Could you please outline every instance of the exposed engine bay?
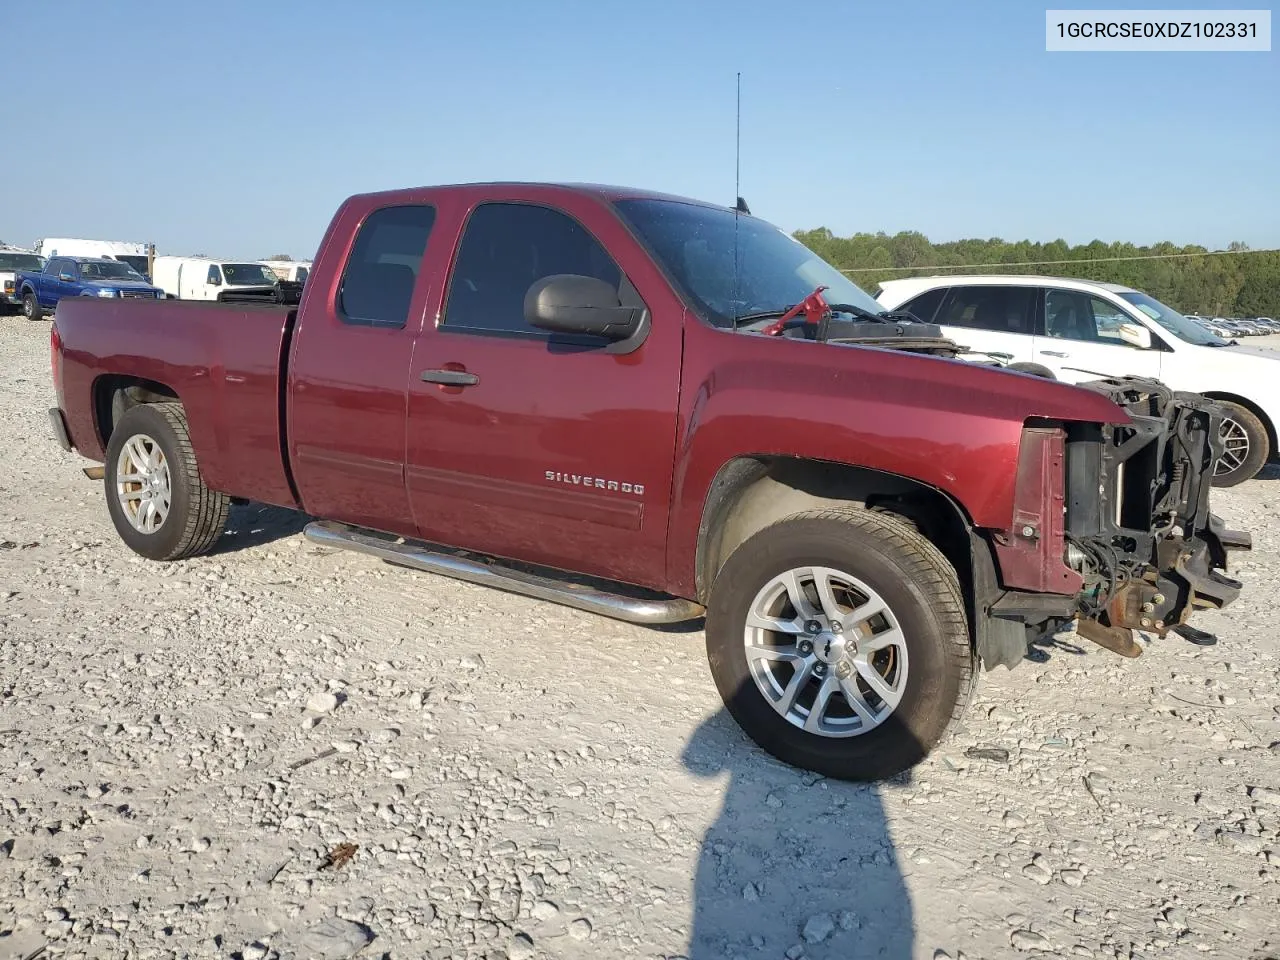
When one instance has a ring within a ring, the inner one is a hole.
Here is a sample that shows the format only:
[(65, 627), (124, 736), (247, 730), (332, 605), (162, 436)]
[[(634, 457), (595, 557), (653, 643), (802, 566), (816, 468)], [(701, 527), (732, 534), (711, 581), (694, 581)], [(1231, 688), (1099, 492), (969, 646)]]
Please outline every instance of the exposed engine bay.
[(1172, 630), (1195, 642), (1213, 642), (1211, 637), (1185, 623), (1194, 610), (1223, 608), (1237, 597), (1243, 584), (1227, 576), (1228, 550), (1252, 548), (1248, 533), (1230, 531), (1208, 507), (1214, 463), (1221, 456), (1223, 408), (1197, 394), (1174, 392), (1158, 381), (1129, 377), (1093, 381), (1080, 385), (1106, 395), (1130, 414), (1133, 423), (1121, 426), (1074, 424), (1066, 439), (1066, 564), (1083, 577), (1078, 633), (1119, 652), (1137, 656), (1130, 630), (1139, 630), (1162, 637)]

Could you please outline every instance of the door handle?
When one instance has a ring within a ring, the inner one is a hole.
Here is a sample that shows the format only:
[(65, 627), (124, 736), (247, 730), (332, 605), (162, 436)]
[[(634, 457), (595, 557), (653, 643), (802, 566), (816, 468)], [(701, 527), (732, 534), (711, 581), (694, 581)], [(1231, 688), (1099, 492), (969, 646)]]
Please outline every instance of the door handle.
[(478, 383), (479, 379), (477, 375), (462, 370), (440, 369), (424, 370), (420, 375), (420, 379), (424, 382), (458, 387), (474, 385)]
[(1059, 351), (1041, 350), (1042, 355), (1061, 358), (1065, 358), (1069, 357), (1069, 354), (1064, 352)]

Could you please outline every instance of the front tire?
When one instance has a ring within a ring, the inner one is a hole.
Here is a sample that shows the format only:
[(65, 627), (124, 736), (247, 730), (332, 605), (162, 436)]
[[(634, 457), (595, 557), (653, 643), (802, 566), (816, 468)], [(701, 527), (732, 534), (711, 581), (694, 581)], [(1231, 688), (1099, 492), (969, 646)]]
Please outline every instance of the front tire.
[(133, 551), (149, 559), (165, 561), (187, 558), (209, 552), (224, 529), (229, 511), (229, 498), (208, 488), (201, 477), (189, 436), (185, 412), (179, 402), (137, 405), (126, 411), (116, 424), (107, 445), (104, 483), (109, 512), (119, 536)]
[(1254, 477), (1266, 463), (1270, 452), (1269, 438), (1264, 424), (1251, 410), (1237, 403), (1219, 400), (1215, 401), (1227, 411), (1227, 417), (1222, 423), (1221, 434), (1225, 446), (1224, 455), (1215, 463), (1212, 485), (1216, 487), (1231, 487)]
[(22, 301), (22, 312), (25, 318), (30, 321), (37, 321), (43, 318), (43, 312), (36, 295), (34, 291), (28, 290), (23, 294)]
[(922, 761), (966, 711), (978, 677), (963, 599), (954, 569), (934, 545), (897, 519), (852, 507), (804, 512), (782, 519), (749, 538), (733, 552), (713, 583), (706, 619), (706, 642), (711, 671), (724, 704), (750, 738), (781, 761), (839, 780), (872, 781), (895, 776)]

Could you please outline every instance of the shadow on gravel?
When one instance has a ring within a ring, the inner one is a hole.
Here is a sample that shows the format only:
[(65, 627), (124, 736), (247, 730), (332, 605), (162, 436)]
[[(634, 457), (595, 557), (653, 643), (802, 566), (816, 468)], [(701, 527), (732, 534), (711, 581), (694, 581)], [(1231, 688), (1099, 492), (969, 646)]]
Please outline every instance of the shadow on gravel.
[(299, 512), (261, 504), (232, 505), (226, 529), (211, 554), (224, 554), (260, 546), (299, 534), (311, 518)]
[(1251, 479), (1255, 480), (1270, 481), (1280, 480), (1280, 463), (1273, 462), (1269, 462)]
[(690, 773), (706, 778), (730, 773), (721, 814), (703, 838), (693, 893), (693, 928), (686, 954), (688, 960), (721, 960), (760, 956), (836, 960), (871, 958), (911, 960), (914, 934), (912, 905), (898, 862), (877, 787), (826, 779), (777, 763), (748, 741), (727, 711), (721, 710), (697, 729), (681, 758)]

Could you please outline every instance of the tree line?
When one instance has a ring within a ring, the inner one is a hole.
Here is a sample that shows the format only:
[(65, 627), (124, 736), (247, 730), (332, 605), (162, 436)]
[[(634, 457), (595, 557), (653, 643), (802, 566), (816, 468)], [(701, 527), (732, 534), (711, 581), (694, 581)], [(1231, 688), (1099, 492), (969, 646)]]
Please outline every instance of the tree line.
[[(882, 280), (937, 273), (1009, 273), (1060, 276), (1123, 284), (1142, 291), (1182, 312), (1209, 316), (1280, 317), (1280, 251), (1252, 251), (1244, 243), (1232, 243), (1226, 253), (1212, 253), (1200, 245), (1180, 246), (1167, 242), (1146, 246), (1098, 241), (1072, 246), (1061, 240), (1045, 243), (991, 239), (970, 239), (934, 244), (920, 232), (908, 231), (894, 235), (862, 233), (840, 238), (826, 228), (796, 231), (794, 237), (839, 269), (852, 271), (849, 278), (873, 295)], [(1015, 266), (1011, 264), (1068, 261), (1049, 265)], [(1154, 256), (1159, 259), (1127, 259), (1108, 262), (1082, 262)], [(964, 269), (922, 270), (918, 268), (960, 268)]]

